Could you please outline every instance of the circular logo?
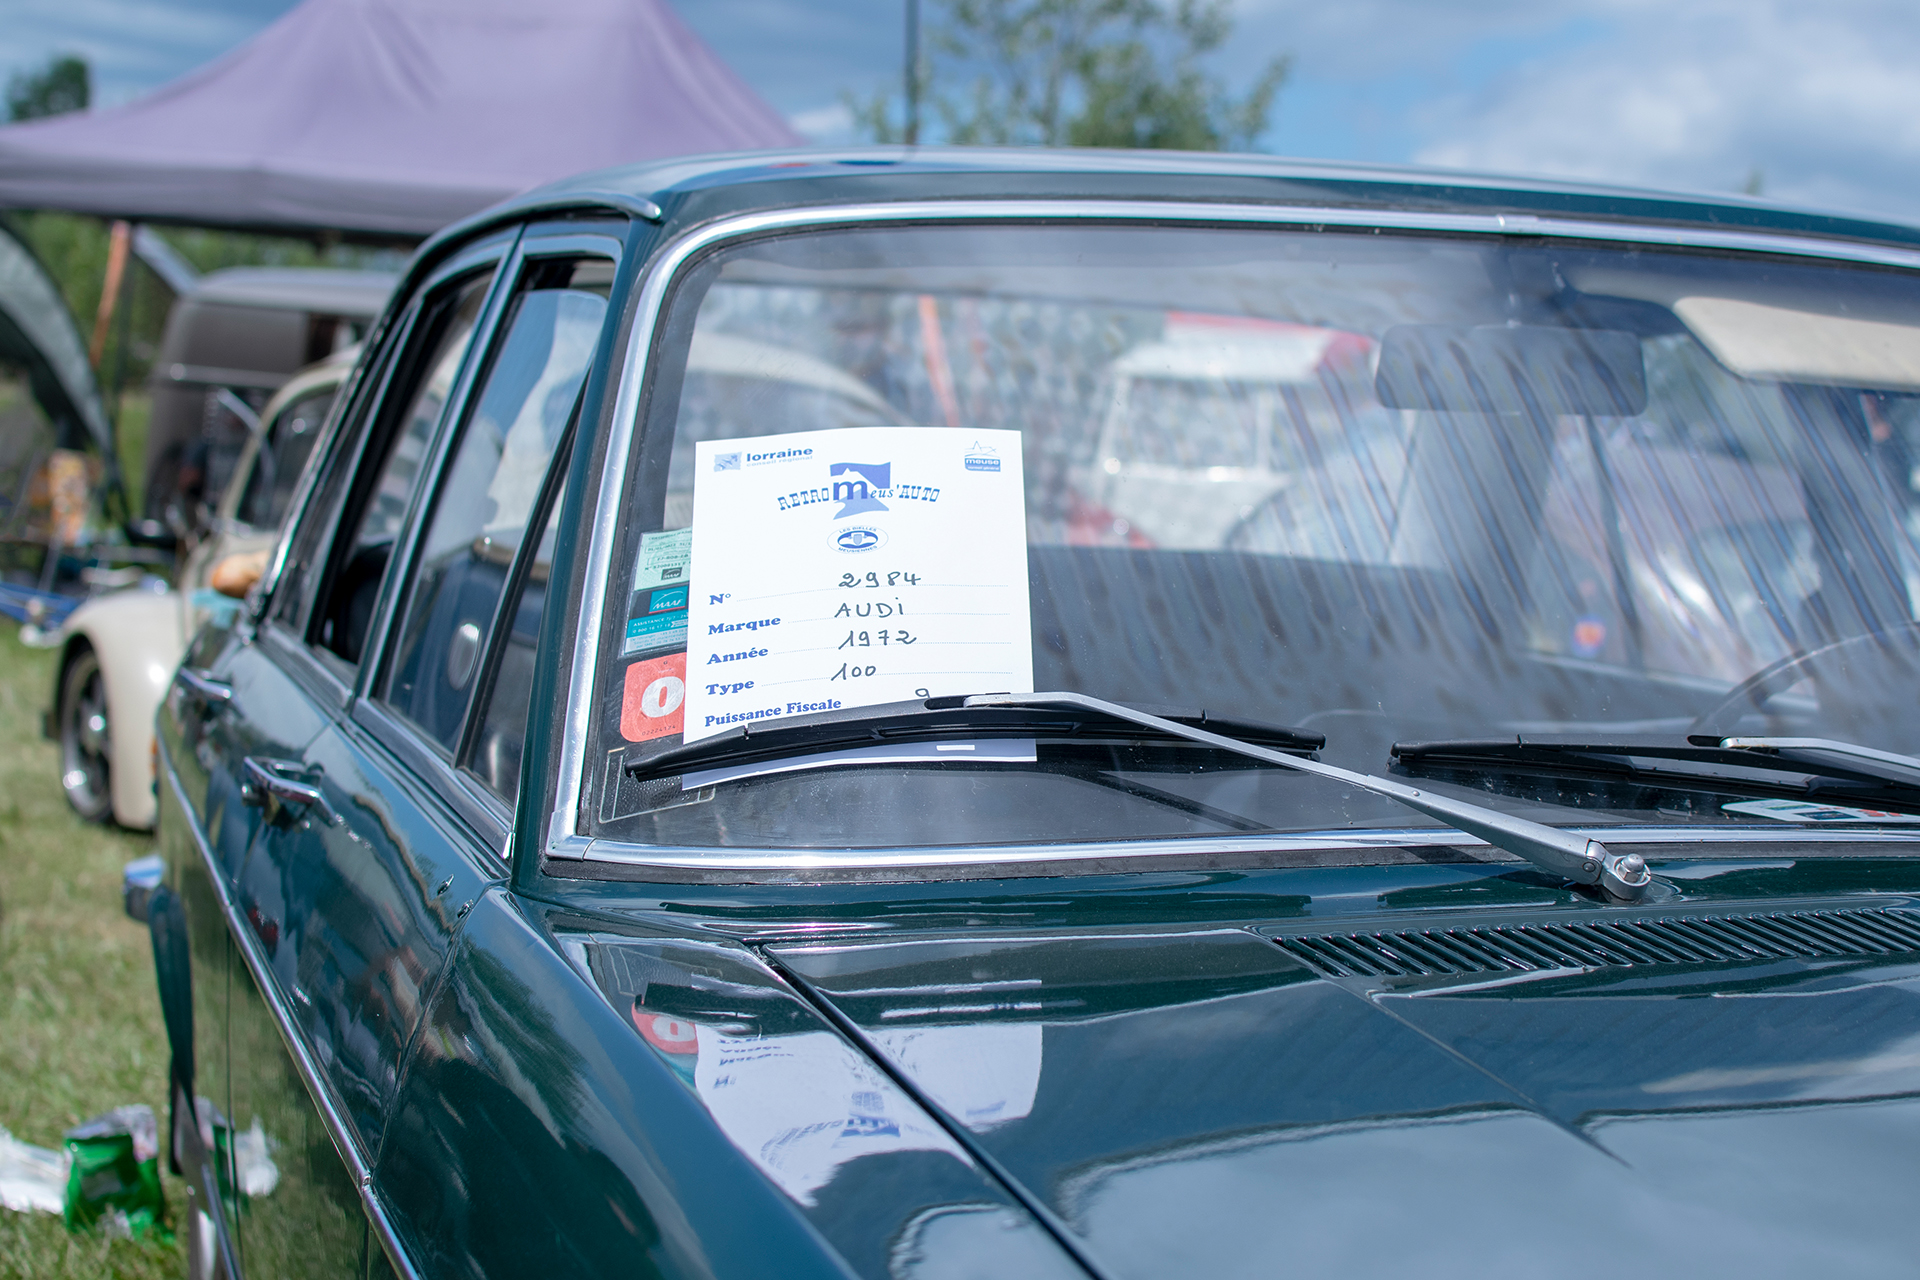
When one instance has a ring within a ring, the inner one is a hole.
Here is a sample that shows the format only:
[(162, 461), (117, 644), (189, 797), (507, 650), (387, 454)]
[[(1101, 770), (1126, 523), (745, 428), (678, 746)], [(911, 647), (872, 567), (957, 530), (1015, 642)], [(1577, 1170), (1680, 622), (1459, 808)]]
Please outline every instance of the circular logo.
[(684, 702), (685, 688), (684, 682), (678, 677), (666, 675), (653, 680), (643, 691), (639, 703), (642, 714), (649, 718), (658, 719), (670, 715)]
[(868, 527), (850, 527), (838, 532), (834, 537), (835, 544), (840, 550), (848, 552), (864, 552), (878, 548), (887, 540), (881, 531)]

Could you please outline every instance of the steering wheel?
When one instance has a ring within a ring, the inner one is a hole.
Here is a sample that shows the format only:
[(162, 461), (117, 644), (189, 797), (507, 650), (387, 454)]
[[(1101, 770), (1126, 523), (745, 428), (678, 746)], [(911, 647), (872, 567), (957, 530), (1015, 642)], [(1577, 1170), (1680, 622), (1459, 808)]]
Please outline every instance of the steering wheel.
[(1767, 698), (1797, 683), (1809, 667), (1841, 650), (1897, 636), (1920, 638), (1920, 620), (1910, 620), (1848, 637), (1813, 648), (1800, 650), (1768, 665), (1739, 683), (1718, 702), (1697, 717), (1686, 731), (1689, 736), (1728, 736), (1742, 714), (1758, 709)]

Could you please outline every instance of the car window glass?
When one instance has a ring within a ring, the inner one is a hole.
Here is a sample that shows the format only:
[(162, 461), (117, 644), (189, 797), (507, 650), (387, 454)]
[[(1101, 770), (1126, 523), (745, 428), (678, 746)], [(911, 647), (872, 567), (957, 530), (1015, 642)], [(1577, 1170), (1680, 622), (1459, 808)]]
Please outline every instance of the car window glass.
[(576, 286), (577, 262), (542, 262), (531, 268), (508, 308), (499, 339), (439, 487), (398, 624), (384, 700), (449, 751), (454, 749), (495, 611), (597, 344), (607, 305), (605, 285)]
[[(609, 560), (580, 830), (595, 837), (664, 845), (863, 847), (1406, 825), (1402, 807), (1231, 761), (1197, 763), (1160, 749), (1039, 741), (1019, 762), (979, 756), (762, 773), (670, 769), (685, 740), (745, 736), (810, 713), (1013, 689), (1070, 690), (1131, 705), (1184, 708), (1324, 737), (1323, 760), (1364, 772), (1410, 767), (1397, 744), (1665, 739), (1684, 752), (1705, 729), (1834, 740), (1907, 756), (1920, 748), (1920, 722), (1895, 698), (1920, 668), (1920, 519), (1913, 478), (1920, 379), (1855, 343), (1835, 316), (1875, 315), (1889, 341), (1920, 342), (1920, 303), (1910, 279), (1854, 267), (1588, 245), (1219, 228), (998, 226), (828, 230), (741, 241), (691, 265), (662, 311), (640, 444)], [(1505, 781), (1527, 800), (1621, 821), (1776, 822), (1738, 794)], [(963, 555), (1014, 528), (1026, 535), (991, 609), (971, 603), (996, 580), (938, 575), (896, 534), (937, 502)], [(964, 473), (1004, 474), (1018, 450), (1019, 506), (972, 505)], [(754, 575), (791, 563), (813, 576), (777, 582)], [(990, 647), (1017, 655), (1014, 670), (989, 666)]]
[(338, 390), (337, 383), (316, 390), (291, 402), (268, 424), (236, 513), (239, 520), (257, 530), (278, 528), (300, 475)]
[(363, 460), (355, 492), (357, 507), (350, 504), (341, 528), (353, 530), (336, 541), (330, 579), (315, 614), (315, 639), (323, 650), (348, 663), (358, 663), (381, 581), (438, 421), (451, 391), (486, 295), (489, 277), (483, 273), (450, 288), (424, 326), (410, 385), (394, 388), (404, 396), (404, 409), (384, 421), (385, 430), (375, 435)]
[(337, 438), (323, 457), (315, 489), (295, 519), (281, 576), (275, 586), (270, 617), (303, 634), (325, 571), (324, 549), (352, 477), (352, 462), (374, 416), (379, 390), (398, 360), (399, 349), (417, 316), (408, 316), (395, 327), (395, 340), (371, 357), (375, 362), (363, 372), (360, 383), (369, 392), (337, 430)]
[(560, 510), (565, 499), (555, 501), (540, 542), (511, 606), (502, 615), (507, 629), (496, 665), (491, 690), (487, 693), (479, 729), (465, 763), (470, 770), (511, 805), (516, 800), (538, 640)]

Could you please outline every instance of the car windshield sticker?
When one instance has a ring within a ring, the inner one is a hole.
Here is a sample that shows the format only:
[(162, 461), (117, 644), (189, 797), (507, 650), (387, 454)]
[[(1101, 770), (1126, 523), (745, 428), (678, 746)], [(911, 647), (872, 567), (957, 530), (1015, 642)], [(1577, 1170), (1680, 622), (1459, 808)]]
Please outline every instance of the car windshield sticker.
[(621, 708), (620, 731), (626, 741), (639, 742), (681, 733), (686, 689), (686, 654), (677, 652), (633, 663), (625, 670)]
[(689, 591), (689, 562), (692, 533), (690, 528), (643, 534), (633, 583), (628, 619), (622, 650), (622, 657), (665, 651), (678, 651), (686, 649)]
[(926, 697), (1033, 689), (1022, 462), (1019, 432), (894, 426), (842, 429), (697, 443), (692, 552), (684, 739), (691, 742), (745, 722)]
[(1883, 811), (1788, 799), (1763, 799), (1723, 804), (1722, 809), (1727, 812), (1799, 823), (1858, 823), (1892, 825), (1907, 825), (1920, 824), (1920, 815)]

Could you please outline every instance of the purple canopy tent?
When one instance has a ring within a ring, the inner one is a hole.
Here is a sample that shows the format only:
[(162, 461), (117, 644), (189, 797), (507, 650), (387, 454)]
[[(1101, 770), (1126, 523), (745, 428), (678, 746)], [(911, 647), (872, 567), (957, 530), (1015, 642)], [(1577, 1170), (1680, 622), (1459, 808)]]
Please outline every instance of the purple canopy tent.
[(0, 207), (60, 209), (131, 219), (259, 229), (334, 230), (362, 236), (416, 238), (527, 187), (581, 170), (666, 156), (795, 145), (796, 133), (659, 0), (307, 0), (245, 45), (142, 100), (104, 111), (0, 127)]

